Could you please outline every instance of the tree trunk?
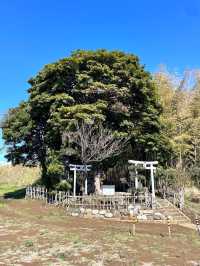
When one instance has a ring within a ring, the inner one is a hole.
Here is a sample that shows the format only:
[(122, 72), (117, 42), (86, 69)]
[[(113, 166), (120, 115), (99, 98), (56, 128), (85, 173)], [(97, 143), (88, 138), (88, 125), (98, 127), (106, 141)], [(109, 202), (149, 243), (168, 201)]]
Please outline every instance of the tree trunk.
[(47, 169), (46, 165), (45, 160), (43, 160), (39, 163), (41, 164), (42, 172), (42, 184), (45, 185), (45, 186), (48, 190), (51, 186), (50, 180), (49, 179), (47, 175)]
[(47, 188), (48, 184), (47, 186), (48, 183), (47, 178), (47, 174), (46, 167), (45, 167), (41, 165), (42, 171), (41, 175), (42, 185), (45, 185)]

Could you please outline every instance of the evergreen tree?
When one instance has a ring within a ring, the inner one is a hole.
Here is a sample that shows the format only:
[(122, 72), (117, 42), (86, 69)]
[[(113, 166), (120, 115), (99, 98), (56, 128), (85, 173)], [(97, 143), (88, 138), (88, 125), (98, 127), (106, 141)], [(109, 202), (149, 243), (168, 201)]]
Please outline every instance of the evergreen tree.
[[(30, 79), (29, 99), (19, 107), (15, 109), (10, 110), (10, 113), (17, 113), (13, 116), (14, 124), (6, 118), (4, 130), (4, 139), (10, 147), (7, 157), (14, 163), (22, 162), (27, 163), (38, 161), (41, 165), (43, 170), (43, 175), (48, 182), (48, 168), (51, 163), (52, 154), (57, 157), (56, 161), (62, 163), (63, 158), (62, 149), (62, 136), (64, 132), (73, 130), (73, 126), (75, 122), (96, 123), (101, 122), (104, 126), (116, 134), (129, 136), (132, 149), (131, 156), (137, 159), (163, 159), (162, 155), (167, 149), (167, 140), (164, 135), (160, 135), (161, 125), (159, 116), (162, 110), (151, 75), (141, 66), (137, 56), (117, 51), (110, 52), (105, 50), (89, 51), (78, 50), (69, 57), (52, 64), (46, 65), (34, 78)], [(67, 160), (80, 160), (72, 154)], [(12, 135), (17, 136), (19, 130), (20, 136), (11, 141)], [(24, 122), (21, 116), (24, 112), (27, 116)]]

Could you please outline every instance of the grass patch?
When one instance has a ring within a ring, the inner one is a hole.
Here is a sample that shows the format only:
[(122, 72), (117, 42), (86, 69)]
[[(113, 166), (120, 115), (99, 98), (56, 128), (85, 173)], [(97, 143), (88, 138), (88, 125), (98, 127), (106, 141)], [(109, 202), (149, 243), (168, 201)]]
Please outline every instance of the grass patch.
[(185, 203), (186, 207), (190, 208), (191, 210), (195, 212), (200, 214), (200, 203), (197, 203), (193, 202), (189, 199), (187, 199)]
[(68, 241), (66, 242), (70, 242), (76, 247), (80, 247), (86, 245), (87, 245), (87, 241), (83, 240), (85, 241), (82, 240), (79, 234), (73, 233), (67, 233), (69, 234), (65, 234), (64, 239)]
[(56, 256), (61, 260), (65, 260), (66, 258), (66, 257), (65, 253), (60, 253)]
[(26, 241), (25, 242), (25, 247), (33, 247), (33, 245), (34, 245), (32, 240), (28, 240)]
[(44, 231), (44, 229), (40, 231), (40, 235), (42, 235), (40, 236), (48, 234), (48, 230), (46, 228)]
[(6, 165), (2, 165), (4, 166), (0, 166), (0, 196), (4, 196), (7, 195), (7, 197), (19, 198), (23, 196), (24, 194), (24, 188), (28, 185), (35, 183), (36, 181), (40, 179), (41, 174), (40, 173), (40, 169), (37, 167), (25, 167), (20, 165), (16, 166)]
[(197, 247), (199, 247), (200, 249), (200, 237), (198, 237), (198, 232), (196, 231), (192, 233), (189, 237), (185, 238), (185, 242), (186, 240), (190, 240), (192, 243), (193, 244)]
[(80, 241), (80, 239), (79, 234), (72, 233), (68, 233), (64, 235), (64, 237), (65, 239), (74, 243), (78, 243), (76, 242)]
[(6, 207), (6, 203), (2, 202), (0, 202), (0, 208), (2, 208)]
[(9, 184), (7, 184), (3, 183), (5, 184), (0, 184), (0, 196), (4, 196), (5, 194), (16, 190), (17, 188), (17, 186)]

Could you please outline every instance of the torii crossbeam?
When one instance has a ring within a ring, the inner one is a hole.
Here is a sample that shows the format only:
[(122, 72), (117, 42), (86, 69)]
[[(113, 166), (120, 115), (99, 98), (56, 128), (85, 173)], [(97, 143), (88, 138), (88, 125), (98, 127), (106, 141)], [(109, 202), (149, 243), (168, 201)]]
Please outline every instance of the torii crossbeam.
[[(133, 164), (136, 166), (136, 167), (141, 165), (144, 169), (146, 169), (150, 170), (151, 179), (152, 195), (152, 207), (156, 206), (155, 205), (155, 189), (154, 174), (154, 170), (156, 170), (156, 166), (158, 163), (158, 161), (141, 161), (133, 160), (129, 160), (128, 163)], [(136, 187), (137, 189), (138, 184), (137, 175), (136, 177), (135, 183)], [(135, 173), (137, 174), (137, 172)]]

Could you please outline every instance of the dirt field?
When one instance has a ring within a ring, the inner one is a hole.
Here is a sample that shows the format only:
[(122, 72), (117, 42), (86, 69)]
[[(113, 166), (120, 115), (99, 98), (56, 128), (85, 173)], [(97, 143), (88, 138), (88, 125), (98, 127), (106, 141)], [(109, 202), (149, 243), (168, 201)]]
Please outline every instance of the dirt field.
[(64, 211), (55, 207), (46, 206), (42, 203), (34, 201), (16, 200), (5, 200), (0, 202), (0, 265), (71, 265), (95, 265), (129, 266), (142, 265), (146, 266), (157, 265), (176, 265), (180, 266), (187, 265), (200, 265), (200, 238), (195, 231), (181, 227), (173, 226), (171, 239), (167, 235), (167, 225), (157, 225), (137, 224), (136, 229), (137, 233), (135, 237), (130, 235), (130, 224), (126, 223), (101, 220), (82, 219), (74, 217), (67, 217)]

